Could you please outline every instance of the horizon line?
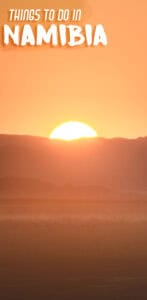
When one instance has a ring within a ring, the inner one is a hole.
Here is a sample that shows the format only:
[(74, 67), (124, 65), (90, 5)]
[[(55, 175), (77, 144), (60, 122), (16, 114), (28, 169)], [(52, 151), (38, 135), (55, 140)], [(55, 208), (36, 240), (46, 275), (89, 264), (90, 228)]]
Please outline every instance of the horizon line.
[(134, 140), (143, 139), (147, 138), (147, 135), (143, 136), (132, 137), (118, 136), (109, 137), (99, 136), (91, 138), (81, 138), (72, 140), (54, 139), (50, 139), (49, 136), (43, 136), (30, 134), (20, 133), (1, 133), (0, 131), (0, 137), (4, 136), (9, 137), (19, 137), (38, 138), (48, 140), (52, 142), (63, 142), (68, 143), (82, 141), (86, 141), (103, 140), (101, 139), (106, 140), (122, 139), (127, 140)]

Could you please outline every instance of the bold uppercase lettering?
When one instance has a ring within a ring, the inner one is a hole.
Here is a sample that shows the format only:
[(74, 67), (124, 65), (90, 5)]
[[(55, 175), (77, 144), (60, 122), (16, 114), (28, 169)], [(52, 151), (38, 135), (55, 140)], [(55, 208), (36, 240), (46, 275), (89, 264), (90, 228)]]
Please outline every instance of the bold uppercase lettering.
[(92, 45), (96, 46), (100, 43), (105, 46), (108, 44), (107, 39), (106, 33), (105, 33), (103, 25), (100, 24), (96, 26), (95, 36), (94, 39), (94, 44)]
[(52, 39), (52, 44), (53, 46), (57, 46), (58, 44), (58, 37), (57, 26), (53, 24), (53, 26), (52, 24), (46, 33), (46, 31), (42, 25), (38, 25), (37, 28), (37, 45), (42, 45), (43, 41), (44, 42), (49, 44), (51, 41)]
[(24, 46), (28, 44), (31, 44), (29, 45), (33, 46), (35, 45), (35, 41), (34, 34), (32, 30), (32, 27), (31, 26), (27, 24), (28, 25), (24, 25), (23, 33), (22, 34), (21, 45)]
[(70, 47), (79, 46), (85, 43), (89, 46), (96, 46), (100, 44), (100, 43), (105, 46), (108, 44), (106, 34), (102, 25), (97, 25), (94, 30), (92, 24), (86, 24), (85, 27), (73, 25), (68, 25), (60, 24), (58, 27), (56, 24), (52, 24), (48, 29), (45, 29), (43, 25), (39, 24), (36, 29), (36, 34), (34, 34), (33, 29), (29, 24), (24, 25), (21, 33), (20, 29), (20, 25), (16, 25), (12, 30), (9, 25), (5, 24), (4, 27), (4, 44), (8, 46), (11, 40), (15, 45), (26, 46), (28, 44), (32, 46), (36, 45), (38, 46), (43, 44), (43, 42), (50, 45), (55, 46), (61, 45), (62, 46), (69, 45)]
[(74, 47), (72, 46), (77, 46), (81, 45), (85, 42), (85, 38), (82, 33), (81, 27), (79, 26), (74, 25), (70, 25), (66, 27), (70, 28), (69, 29), (70, 33), (70, 40), (68, 44), (69, 46)]
[(67, 41), (66, 29), (66, 25), (59, 25), (60, 39), (61, 45), (64, 46), (66, 45)]
[(14, 31), (12, 31), (12, 29), (8, 26), (10, 25), (5, 24), (4, 27), (4, 43), (5, 45), (9, 45), (10, 39), (12, 40), (15, 45), (19, 45), (19, 25), (17, 25), (14, 27)]
[(93, 29), (92, 25), (88, 24), (86, 24), (85, 27), (86, 40), (87, 46), (91, 46), (93, 42), (93, 38), (92, 37), (93, 33)]

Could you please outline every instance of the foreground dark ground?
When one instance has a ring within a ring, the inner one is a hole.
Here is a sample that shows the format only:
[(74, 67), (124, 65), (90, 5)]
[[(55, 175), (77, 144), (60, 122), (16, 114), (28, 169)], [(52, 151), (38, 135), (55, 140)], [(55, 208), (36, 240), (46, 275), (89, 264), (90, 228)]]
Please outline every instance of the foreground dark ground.
[(0, 209), (0, 299), (5, 300), (49, 300), (64, 299), (69, 300), (82, 299), (87, 300), (98, 299), (103, 300), (107, 299), (130, 300), (147, 299), (147, 204), (129, 203), (96, 203), (92, 205), (87, 203), (75, 204), (66, 203), (52, 207), (48, 204), (41, 205), (39, 202), (35, 207), (34, 204), (16, 203), (12, 205), (9, 203), (5, 204), (1, 202)]

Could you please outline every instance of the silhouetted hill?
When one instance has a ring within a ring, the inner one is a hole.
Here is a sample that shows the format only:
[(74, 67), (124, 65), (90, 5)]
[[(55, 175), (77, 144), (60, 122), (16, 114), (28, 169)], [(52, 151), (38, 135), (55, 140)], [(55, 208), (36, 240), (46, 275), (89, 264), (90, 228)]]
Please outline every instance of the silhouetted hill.
[(8, 192), (14, 189), (23, 191), (24, 190), (38, 189), (38, 192), (43, 190), (45, 192), (58, 190), (59, 193), (65, 189), (71, 191), (82, 189), (88, 192), (96, 190), (97, 191), (117, 190), (126, 191), (147, 191), (147, 138), (140, 138), (132, 140), (119, 138), (111, 139), (105, 139), (99, 138), (91, 140), (82, 140), (71, 142), (54, 141), (44, 138), (24, 136), (18, 136), (0, 135), (0, 191), (5, 190), (8, 183)]

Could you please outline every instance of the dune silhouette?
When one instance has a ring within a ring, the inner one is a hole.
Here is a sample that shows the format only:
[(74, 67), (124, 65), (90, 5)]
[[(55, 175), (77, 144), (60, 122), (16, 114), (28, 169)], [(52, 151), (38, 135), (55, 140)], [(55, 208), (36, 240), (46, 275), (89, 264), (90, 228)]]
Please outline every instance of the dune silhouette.
[(92, 193), (105, 192), (113, 190), (126, 191), (136, 191), (147, 192), (147, 138), (140, 138), (132, 140), (119, 138), (109, 139), (98, 138), (91, 140), (80, 140), (72, 142), (54, 141), (45, 138), (26, 136), (0, 135), (0, 191), (15, 192), (21, 191), (31, 193), (31, 191), (36, 191), (36, 193), (60, 193), (66, 190), (72, 192), (85, 190), (85, 193)]

